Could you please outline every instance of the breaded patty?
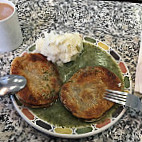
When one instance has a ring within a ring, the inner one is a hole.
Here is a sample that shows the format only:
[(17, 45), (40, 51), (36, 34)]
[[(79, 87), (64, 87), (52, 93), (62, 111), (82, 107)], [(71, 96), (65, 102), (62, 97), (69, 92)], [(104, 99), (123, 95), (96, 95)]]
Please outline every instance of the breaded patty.
[(120, 79), (113, 73), (107, 69), (103, 67), (87, 67), (83, 69), (81, 69), (77, 72), (70, 78), (68, 82), (63, 85), (60, 92), (60, 99), (61, 101), (67, 109), (71, 111), (74, 116), (88, 120), (95, 119), (99, 118), (100, 117), (108, 110), (114, 105), (114, 103), (106, 100), (103, 97), (106, 89), (117, 90), (121, 90), (122, 86), (120, 88), (120, 83), (121, 83)]
[(21, 57), (17, 57), (12, 61), (11, 68), (11, 74), (21, 75), (25, 77), (27, 80), (27, 84), (25, 88), (19, 91), (16, 95), (18, 98), (24, 105), (34, 107), (41, 107), (48, 106), (58, 98), (58, 93), (61, 86), (61, 84), (58, 73), (55, 67), (51, 62), (47, 61), (46, 57), (41, 54), (37, 53), (28, 53)]

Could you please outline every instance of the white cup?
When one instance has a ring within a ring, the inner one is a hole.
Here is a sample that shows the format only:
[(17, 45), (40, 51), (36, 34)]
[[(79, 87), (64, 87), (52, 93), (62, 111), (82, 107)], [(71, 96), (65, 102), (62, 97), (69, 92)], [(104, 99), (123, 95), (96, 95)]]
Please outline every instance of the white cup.
[(8, 17), (4, 19), (0, 20), (0, 53), (9, 52), (19, 47), (22, 43), (23, 39), (19, 23), (17, 15), (15, 6), (12, 2), (5, 0), (0, 0), (0, 4), (3, 4), (1, 3), (7, 4), (13, 7), (14, 9), (13, 13)]

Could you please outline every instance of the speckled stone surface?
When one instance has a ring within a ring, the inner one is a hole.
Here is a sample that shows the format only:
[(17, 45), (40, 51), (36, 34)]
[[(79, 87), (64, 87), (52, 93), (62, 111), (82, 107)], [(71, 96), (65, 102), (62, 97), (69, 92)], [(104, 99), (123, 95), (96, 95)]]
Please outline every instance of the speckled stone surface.
[[(20, 23), (24, 39), (23, 44), (16, 50), (9, 53), (0, 54), (0, 76), (4, 75), (9, 74), (10, 64), (14, 57), (18, 56), (25, 48), (34, 43), (43, 31), (51, 32), (49, 31), (54, 30), (58, 32), (72, 32), (76, 31), (82, 34), (88, 35), (105, 42), (107, 44), (117, 50), (119, 54), (123, 57), (129, 69), (132, 76), (133, 85), (134, 83), (136, 66), (140, 44), (140, 34), (142, 22), (142, 4), (131, 3), (127, 2), (109, 1), (78, 0), (38, 0), (33, 1), (27, 0), (12, 0), (16, 5), (18, 13)], [(68, 141), (73, 142), (77, 141), (84, 142), (118, 142), (135, 142), (142, 141), (142, 112), (137, 113), (130, 109), (124, 115), (115, 125), (111, 127), (107, 130), (97, 135), (81, 139), (66, 139), (56, 138), (42, 133), (34, 129), (21, 118), (13, 106), (12, 102), (8, 96), (4, 96), (6, 97), (0, 98), (0, 142), (66, 142)]]

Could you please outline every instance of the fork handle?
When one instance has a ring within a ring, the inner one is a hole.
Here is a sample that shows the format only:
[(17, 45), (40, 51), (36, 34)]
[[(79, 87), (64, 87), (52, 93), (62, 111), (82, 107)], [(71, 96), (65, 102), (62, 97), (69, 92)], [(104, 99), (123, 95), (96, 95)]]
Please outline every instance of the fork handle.
[(127, 96), (126, 106), (128, 106), (136, 110), (137, 111), (141, 111), (142, 113), (142, 103), (140, 99), (138, 99), (140, 98), (136, 96), (131, 94), (127, 94), (130, 96), (128, 98)]

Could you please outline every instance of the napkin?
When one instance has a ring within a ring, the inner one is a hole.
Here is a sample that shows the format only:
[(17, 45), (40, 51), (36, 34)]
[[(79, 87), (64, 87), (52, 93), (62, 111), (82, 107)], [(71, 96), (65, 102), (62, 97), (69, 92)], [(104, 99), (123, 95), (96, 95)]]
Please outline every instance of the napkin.
[(141, 40), (139, 53), (138, 62), (136, 69), (136, 73), (135, 82), (135, 91), (141, 93), (142, 93), (142, 31), (141, 34)]

